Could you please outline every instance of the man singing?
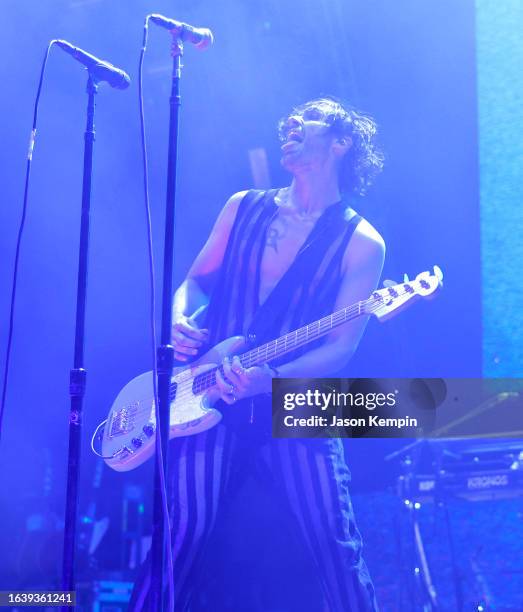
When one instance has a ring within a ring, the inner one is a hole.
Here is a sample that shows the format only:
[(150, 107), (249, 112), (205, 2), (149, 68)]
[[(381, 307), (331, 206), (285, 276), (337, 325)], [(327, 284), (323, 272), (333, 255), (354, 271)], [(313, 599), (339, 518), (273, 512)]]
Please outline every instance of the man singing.
[[(363, 194), (383, 165), (383, 157), (375, 143), (376, 125), (372, 118), (326, 97), (299, 106), (279, 124), (283, 167), (293, 176), (289, 187), (265, 191), (236, 192), (224, 206), (207, 241), (175, 295), (172, 341), (177, 361), (186, 363), (228, 337), (242, 335), (258, 345), (368, 297), (379, 283), (386, 248), (380, 234), (347, 204), (348, 195)], [(224, 376), (217, 375), (219, 398), (231, 406), (222, 405), (223, 418), (219, 425), (203, 433), (173, 440), (170, 444), (169, 469), (176, 611), (188, 610), (205, 546), (219, 508), (246, 474), (268, 473), (275, 497), (291, 511), (314, 560), (323, 589), (326, 609), (336, 612), (377, 610), (373, 587), (361, 553), (361, 538), (355, 523), (348, 488), (350, 476), (340, 439), (271, 439), (271, 392), (272, 377), (324, 377), (335, 374), (349, 362), (363, 334), (368, 317), (363, 317), (334, 329), (329, 335), (263, 366), (244, 368), (237, 355), (223, 361)], [(146, 609), (150, 578), (145, 578), (135, 588), (131, 610)], [(191, 315), (205, 305), (206, 320), (202, 326)]]

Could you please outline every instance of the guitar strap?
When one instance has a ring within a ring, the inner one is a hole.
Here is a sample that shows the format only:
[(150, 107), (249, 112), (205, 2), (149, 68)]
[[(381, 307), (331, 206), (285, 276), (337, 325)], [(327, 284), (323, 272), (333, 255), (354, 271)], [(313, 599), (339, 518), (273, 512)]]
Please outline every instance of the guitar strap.
[[(346, 204), (340, 202), (329, 206), (318, 220), (293, 262), (264, 302), (256, 311), (248, 329), (247, 336), (251, 344), (257, 345), (272, 339), (273, 330), (279, 327), (287, 313), (287, 308), (292, 302), (294, 296), (304, 287), (308, 287), (313, 280), (330, 246), (345, 232), (342, 241), (342, 247), (344, 251), (354, 231), (361, 219), (360, 215), (355, 215), (347, 222), (344, 217)], [(305, 320), (302, 324), (310, 322)]]

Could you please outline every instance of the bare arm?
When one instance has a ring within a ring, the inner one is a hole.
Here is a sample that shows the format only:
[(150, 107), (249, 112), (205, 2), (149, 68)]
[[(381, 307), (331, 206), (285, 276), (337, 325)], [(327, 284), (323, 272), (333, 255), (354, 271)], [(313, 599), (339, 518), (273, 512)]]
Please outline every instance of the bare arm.
[(220, 213), (211, 232), (207, 241), (193, 263), (185, 279), (175, 293), (173, 303), (173, 326), (172, 341), (175, 348), (175, 358), (181, 361), (186, 361), (189, 356), (193, 356), (197, 353), (199, 347), (207, 340), (207, 330), (200, 330), (195, 322), (190, 318), (198, 308), (208, 304), (211, 291), (224, 256), (225, 250), (239, 205), (246, 192), (238, 192), (229, 199)]
[(195, 259), (187, 275), (187, 279), (192, 280), (199, 285), (202, 291), (208, 296), (212, 290), (217, 274), (222, 263), (226, 247), (239, 205), (246, 192), (245, 191), (236, 193), (228, 200), (220, 213), (210, 234), (205, 244)]

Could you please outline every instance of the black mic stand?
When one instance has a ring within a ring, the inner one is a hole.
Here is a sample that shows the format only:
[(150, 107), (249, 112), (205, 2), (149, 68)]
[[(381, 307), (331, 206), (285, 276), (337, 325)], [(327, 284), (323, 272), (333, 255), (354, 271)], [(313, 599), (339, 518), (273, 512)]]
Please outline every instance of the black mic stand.
[[(70, 372), (70, 385), (69, 390), (71, 401), (69, 424), (69, 442), (63, 556), (62, 591), (74, 591), (75, 542), (77, 519), (79, 471), (83, 399), (85, 394), (86, 380), (86, 371), (83, 366), (84, 362), (85, 311), (87, 282), (87, 265), (89, 234), (89, 222), (91, 189), (93, 148), (95, 137), (94, 122), (95, 98), (98, 88), (98, 82), (90, 72), (87, 83), (88, 102), (87, 107), (87, 121), (85, 135), (83, 171), (82, 200), (76, 310), (74, 356), (74, 365)], [(71, 609), (63, 606), (64, 611)]]
[(165, 523), (170, 517), (165, 516), (162, 495), (162, 481), (160, 475), (160, 446), (165, 480), (167, 483), (167, 456), (169, 437), (170, 415), (170, 393), (174, 356), (174, 350), (171, 344), (172, 322), (172, 298), (174, 236), (176, 191), (176, 179), (178, 144), (179, 110), (181, 102), (179, 90), (182, 64), (183, 44), (176, 32), (172, 31), (173, 38), (172, 49), (173, 64), (170, 108), (165, 223), (162, 302), (161, 343), (157, 352), (159, 424), (157, 423), (153, 521), (151, 591), (150, 611), (159, 612), (164, 609), (162, 604), (165, 575)]

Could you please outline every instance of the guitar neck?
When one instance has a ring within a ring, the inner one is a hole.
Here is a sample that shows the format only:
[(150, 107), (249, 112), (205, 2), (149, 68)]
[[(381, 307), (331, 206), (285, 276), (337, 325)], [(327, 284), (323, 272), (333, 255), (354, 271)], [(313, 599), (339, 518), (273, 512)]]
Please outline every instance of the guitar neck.
[[(239, 356), (242, 366), (246, 368), (268, 363), (324, 336), (337, 327), (364, 314), (369, 314), (364, 305), (370, 301), (367, 300), (339, 310), (327, 316), (301, 327), (278, 338), (246, 352)], [(202, 392), (216, 385), (215, 373), (218, 369), (223, 376), (223, 367), (219, 366), (196, 376), (192, 387), (195, 393)]]
[(363, 302), (359, 302), (351, 306), (339, 310), (332, 314), (301, 327), (278, 338), (249, 351), (246, 352), (239, 356), (241, 362), (244, 367), (250, 367), (256, 365), (262, 365), (277, 359), (282, 356), (318, 339), (329, 333), (337, 327), (364, 314)]

